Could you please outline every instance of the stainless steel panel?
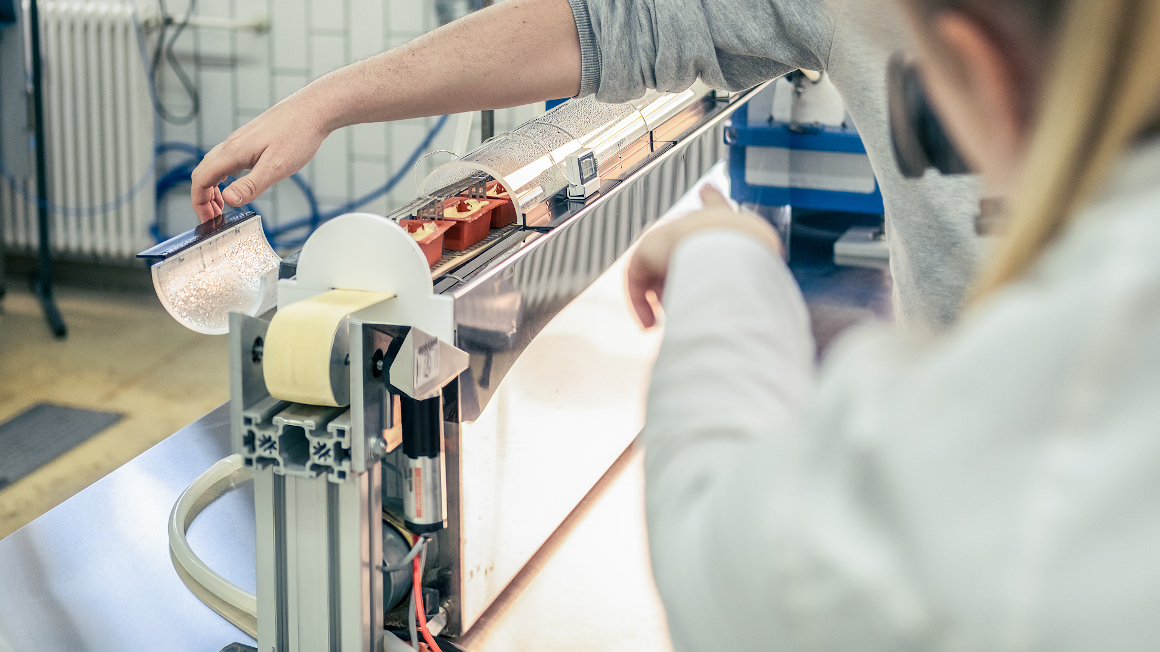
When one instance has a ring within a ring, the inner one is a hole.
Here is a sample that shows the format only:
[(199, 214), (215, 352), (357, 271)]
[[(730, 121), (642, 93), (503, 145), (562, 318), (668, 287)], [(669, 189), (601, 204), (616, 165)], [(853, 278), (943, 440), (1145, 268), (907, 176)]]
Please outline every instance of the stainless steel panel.
[[(169, 513), (182, 490), (211, 465), (230, 454), (228, 407), (223, 406), (149, 450), (16, 533), (0, 541), (0, 649), (24, 652), (96, 651), (162, 649), (177, 652), (213, 652), (234, 641), (254, 642), (204, 605), (179, 581), (169, 558), (166, 526)], [(251, 489), (247, 487), (233, 491), (207, 508), (187, 533), (191, 546), (210, 567), (247, 591), (254, 591), (254, 518)]]
[(475, 420), (506, 373), (545, 325), (627, 251), (640, 235), (681, 197), (687, 189), (723, 156), (721, 117), (703, 127), (681, 147), (668, 150), (630, 177), (607, 190), (555, 228), (519, 246), (516, 250), (444, 291), (455, 296), (458, 346), (471, 354), (471, 367), (461, 376), (460, 391), (461, 418), (466, 421)]
[[(0, 649), (19, 652), (160, 649), (182, 652), (215, 652), (232, 641), (252, 641), (198, 601), (179, 580), (169, 560), (165, 530), (168, 515), (180, 492), (213, 463), (230, 453), (228, 408), (224, 405), (169, 438), (17, 532), (0, 541)], [(656, 341), (616, 338), (618, 332), (631, 332), (617, 269), (608, 272), (543, 330), (543, 340), (532, 345), (512, 370), (476, 423), (447, 425), (448, 458), (479, 460), (480, 471), (466, 474), (475, 487), (491, 482), (495, 495), (472, 492), (462, 505), (479, 519), (493, 514), (497, 526), (515, 523), (529, 537), (554, 530), (551, 523), (577, 495), (578, 478), (603, 465), (602, 431), (581, 431), (565, 419), (576, 414), (564, 402), (574, 400), (581, 409), (609, 400), (623, 412), (601, 412), (610, 421), (639, 419), (639, 413), (623, 407), (640, 378), (640, 361)], [(583, 504), (596, 506), (582, 519), (568, 518), (574, 527), (541, 559), (533, 579), (521, 573), (523, 593), (508, 592), (464, 642), (477, 652), (534, 647), (555, 650), (667, 650), (663, 616), (646, 567), (640, 469), (635, 465), (602, 499), (586, 495)], [(795, 255), (795, 272), (811, 309), (815, 336), (820, 345), (850, 323), (872, 317), (889, 320), (890, 282), (887, 273), (866, 269), (836, 269), (828, 262), (803, 267), (804, 256)], [(252, 493), (243, 487), (206, 508), (187, 534), (193, 548), (208, 565), (247, 591), (254, 591), (255, 577)], [(575, 371), (591, 364), (631, 370), (631, 377), (612, 376), (610, 387), (587, 386)], [(509, 546), (512, 532), (479, 530), (470, 544), (485, 549)], [(498, 565), (467, 570), (486, 579), (484, 590), (499, 583), (491, 578), (512, 561), (500, 555)], [(471, 430), (489, 423), (504, 425), (520, 436), (501, 439)], [(539, 387), (533, 381), (538, 373), (554, 370), (572, 381)], [(449, 500), (451, 521), (463, 521), (458, 500)], [(458, 558), (458, 548), (440, 544), (440, 557)], [(521, 410), (531, 404), (536, 412), (520, 419)], [(536, 446), (554, 442), (562, 446), (537, 451)], [(520, 484), (533, 490), (510, 496)], [(464, 493), (449, 486), (452, 497)]]
[(467, 630), (629, 444), (643, 426), (643, 399), (659, 335), (641, 332), (629, 310), (623, 287), (623, 255), (637, 238), (724, 154), (722, 127), (728, 112), (721, 110), (693, 131), (571, 214), (556, 227), (521, 246), (514, 252), (446, 290), (455, 297), (459, 347), (471, 353), (471, 366), (458, 380), (460, 420), (457, 442), (447, 444), (450, 493), (460, 501), (445, 535), (460, 552), (453, 561), (452, 581), (458, 592), (452, 630)]

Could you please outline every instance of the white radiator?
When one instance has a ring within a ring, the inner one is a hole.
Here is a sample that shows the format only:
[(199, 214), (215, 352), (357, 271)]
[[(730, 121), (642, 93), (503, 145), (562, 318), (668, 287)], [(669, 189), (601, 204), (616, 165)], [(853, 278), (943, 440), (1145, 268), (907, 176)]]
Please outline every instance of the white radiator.
[[(132, 4), (115, 2), (40, 2), (48, 182), (54, 252), (90, 258), (125, 259), (152, 244), (147, 230), (154, 216), (153, 139), (153, 115), (145, 68), (139, 51)], [(36, 209), (29, 199), (35, 196), (35, 179), (19, 179), (23, 188), (18, 192), (0, 180), (0, 223), (8, 248), (25, 251), (37, 246)]]

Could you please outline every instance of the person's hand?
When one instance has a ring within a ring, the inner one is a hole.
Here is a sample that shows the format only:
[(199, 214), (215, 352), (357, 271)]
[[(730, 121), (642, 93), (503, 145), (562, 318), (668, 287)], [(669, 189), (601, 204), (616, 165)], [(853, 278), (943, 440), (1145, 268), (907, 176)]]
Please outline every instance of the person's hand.
[[(225, 205), (242, 206), (252, 201), (274, 184), (303, 168), (316, 152), (330, 131), (322, 126), (320, 112), (299, 96), (293, 96), (275, 106), (232, 134), (209, 152), (192, 173), (191, 199), (195, 213), (203, 223), (223, 213)], [(238, 179), (223, 191), (219, 190), (219, 183), (245, 170), (252, 170), (249, 174)]]
[(657, 226), (642, 236), (631, 256), (627, 271), (628, 294), (634, 311), (642, 326), (647, 329), (656, 324), (671, 255), (683, 239), (696, 232), (708, 229), (732, 229), (748, 233), (780, 255), (782, 248), (781, 240), (771, 225), (758, 216), (735, 211), (724, 196), (713, 187), (707, 185), (700, 191), (704, 208), (681, 218)]

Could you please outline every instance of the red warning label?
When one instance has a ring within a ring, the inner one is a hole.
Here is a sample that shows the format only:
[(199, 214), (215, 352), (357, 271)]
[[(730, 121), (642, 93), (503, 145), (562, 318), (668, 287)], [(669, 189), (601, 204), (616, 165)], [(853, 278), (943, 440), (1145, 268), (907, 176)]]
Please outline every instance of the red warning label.
[(413, 469), (414, 485), (413, 493), (415, 497), (415, 510), (416, 518), (423, 518), (423, 488), (421, 468), (416, 467)]

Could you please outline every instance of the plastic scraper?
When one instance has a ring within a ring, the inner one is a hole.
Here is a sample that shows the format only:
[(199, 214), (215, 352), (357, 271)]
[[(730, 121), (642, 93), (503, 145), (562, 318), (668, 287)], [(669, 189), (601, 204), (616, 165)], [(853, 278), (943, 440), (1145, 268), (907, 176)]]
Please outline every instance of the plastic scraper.
[(154, 260), (151, 269), (156, 293), (167, 311), (180, 323), (195, 331), (208, 334), (223, 334), (229, 331), (229, 312), (241, 312), (252, 316), (264, 313), (276, 304), (276, 289), (281, 258), (274, 252), (265, 236), (260, 215), (251, 211), (231, 211), (138, 254), (139, 258)]

